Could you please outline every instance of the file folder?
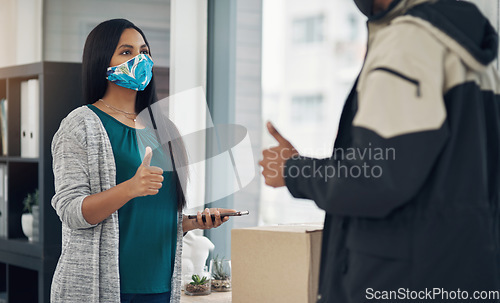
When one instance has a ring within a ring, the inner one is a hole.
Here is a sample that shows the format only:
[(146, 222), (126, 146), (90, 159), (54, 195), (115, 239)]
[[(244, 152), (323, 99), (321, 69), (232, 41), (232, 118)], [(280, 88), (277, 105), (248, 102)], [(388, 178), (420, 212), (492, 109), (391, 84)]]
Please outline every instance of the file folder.
[(32, 158), (37, 158), (39, 155), (38, 149), (39, 149), (39, 102), (39, 83), (38, 79), (29, 79), (31, 80), (21, 82), (21, 157)]

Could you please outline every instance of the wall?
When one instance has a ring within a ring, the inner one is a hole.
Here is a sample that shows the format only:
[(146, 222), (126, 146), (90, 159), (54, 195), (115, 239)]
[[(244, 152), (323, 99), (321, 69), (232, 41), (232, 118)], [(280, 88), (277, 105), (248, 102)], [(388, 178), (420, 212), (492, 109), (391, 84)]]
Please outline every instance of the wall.
[[(262, 44), (262, 0), (238, 0), (236, 11), (236, 58), (235, 62), (236, 66), (235, 97), (235, 116), (234, 123), (242, 125), (246, 127), (251, 141), (254, 159), (254, 166), (261, 159), (261, 139), (262, 119), (261, 100), (262, 96), (261, 81), (261, 68), (262, 56), (261, 52)], [(241, 217), (234, 220), (233, 227), (236, 228), (254, 226), (258, 225), (259, 213), (260, 187), (260, 169), (256, 168), (255, 176), (251, 183), (234, 195), (234, 207), (240, 210), (249, 210), (252, 216)]]
[(42, 56), (41, 48), (42, 30), (42, 0), (0, 0), (0, 45), (3, 45), (0, 49), (0, 67), (36, 62), (41, 60)]
[(142, 1), (126, 0), (44, 0), (44, 41), (43, 45), (44, 59), (50, 61), (81, 62), (82, 52), (87, 35), (97, 24), (108, 19), (117, 18), (126, 18), (143, 30), (150, 44), (153, 57), (156, 66), (169, 66), (170, 32), (170, 0), (146, 0)]
[[(170, 80), (170, 117), (182, 134), (190, 134), (205, 129), (210, 121), (206, 121), (207, 107), (205, 101), (206, 87), (207, 45), (207, 0), (171, 0), (171, 23)], [(185, 212), (189, 214), (195, 214), (197, 210), (204, 210), (203, 204), (205, 193), (205, 166), (197, 165), (195, 170), (191, 170), (186, 195), (188, 206)], [(199, 153), (204, 154), (205, 144), (204, 140), (197, 140), (189, 146)], [(203, 102), (205, 106), (200, 106), (196, 101)]]

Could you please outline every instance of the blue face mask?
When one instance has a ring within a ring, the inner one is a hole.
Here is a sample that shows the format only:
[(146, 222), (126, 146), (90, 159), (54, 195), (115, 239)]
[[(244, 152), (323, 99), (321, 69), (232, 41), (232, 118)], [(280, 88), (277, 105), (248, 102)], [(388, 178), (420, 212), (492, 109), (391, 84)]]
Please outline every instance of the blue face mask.
[(140, 54), (135, 57), (121, 64), (112, 67), (108, 67), (107, 72), (107, 79), (112, 82), (120, 86), (138, 91), (143, 91), (147, 87), (151, 80), (152, 76), (152, 72), (153, 62), (149, 56), (145, 54)]

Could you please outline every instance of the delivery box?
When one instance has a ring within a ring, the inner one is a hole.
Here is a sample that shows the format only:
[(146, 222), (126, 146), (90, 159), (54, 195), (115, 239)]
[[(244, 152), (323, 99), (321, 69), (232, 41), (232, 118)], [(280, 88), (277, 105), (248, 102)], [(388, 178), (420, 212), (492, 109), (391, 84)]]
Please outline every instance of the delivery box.
[(301, 303), (316, 302), (319, 276), (320, 255), (322, 235), (322, 225), (287, 225), (236, 229), (232, 230), (231, 248), (232, 270), (232, 303), (240, 303), (271, 302), (275, 303), (284, 302), (291, 303), (296, 302)]

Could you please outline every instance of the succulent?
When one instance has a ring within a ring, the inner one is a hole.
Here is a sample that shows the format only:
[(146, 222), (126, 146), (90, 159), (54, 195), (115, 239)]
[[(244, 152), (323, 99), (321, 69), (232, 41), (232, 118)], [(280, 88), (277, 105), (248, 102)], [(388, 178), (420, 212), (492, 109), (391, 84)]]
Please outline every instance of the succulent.
[(24, 211), (28, 213), (32, 213), (32, 207), (36, 205), (38, 205), (39, 195), (39, 190), (37, 189), (36, 188), (35, 192), (28, 194), (23, 201), (24, 206), (23, 211)]
[(198, 275), (192, 275), (192, 282), (189, 283), (192, 285), (203, 285), (207, 283), (208, 282), (207, 277), (201, 277)]
[(218, 254), (213, 260), (213, 270), (212, 275), (213, 273), (213, 278), (217, 280), (225, 280), (229, 278), (229, 273), (224, 269), (223, 264), (221, 261), (223, 260), (223, 258), (219, 259)]

